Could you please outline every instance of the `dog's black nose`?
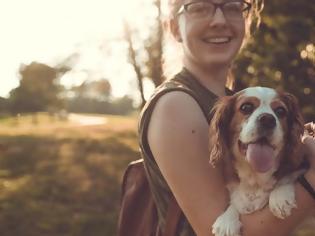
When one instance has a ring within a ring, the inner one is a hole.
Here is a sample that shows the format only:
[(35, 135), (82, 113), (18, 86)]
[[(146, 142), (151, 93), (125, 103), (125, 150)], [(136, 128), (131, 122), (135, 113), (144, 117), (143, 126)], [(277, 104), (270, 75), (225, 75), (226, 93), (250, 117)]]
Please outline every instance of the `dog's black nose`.
[(261, 114), (258, 118), (258, 121), (262, 128), (271, 129), (275, 128), (276, 124), (276, 120), (274, 116), (272, 114), (266, 113)]

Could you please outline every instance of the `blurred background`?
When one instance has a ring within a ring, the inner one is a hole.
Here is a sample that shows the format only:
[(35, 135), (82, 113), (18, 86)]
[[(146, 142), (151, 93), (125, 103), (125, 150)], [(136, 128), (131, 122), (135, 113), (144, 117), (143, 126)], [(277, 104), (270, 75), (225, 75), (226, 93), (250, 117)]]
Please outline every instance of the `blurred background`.
[[(167, 46), (167, 36), (163, 33), (161, 20), (165, 15), (165, 3), (158, 0), (20, 0), (2, 0), (0, 4), (0, 27), (1, 31), (0, 56), (0, 230), (1, 236), (52, 236), (115, 235), (120, 196), (120, 185), (123, 172), (129, 161), (139, 158), (137, 135), (137, 120), (139, 111), (154, 89), (165, 79), (163, 75), (163, 58), (172, 53), (172, 47)], [(266, 2), (259, 28), (251, 38), (235, 62), (233, 73), (237, 80), (236, 89), (256, 85), (269, 86), (293, 93), (298, 99), (306, 121), (315, 121), (315, 2), (308, 0), (279, 0)], [(300, 236), (315, 236), (314, 219), (309, 219), (291, 235)]]

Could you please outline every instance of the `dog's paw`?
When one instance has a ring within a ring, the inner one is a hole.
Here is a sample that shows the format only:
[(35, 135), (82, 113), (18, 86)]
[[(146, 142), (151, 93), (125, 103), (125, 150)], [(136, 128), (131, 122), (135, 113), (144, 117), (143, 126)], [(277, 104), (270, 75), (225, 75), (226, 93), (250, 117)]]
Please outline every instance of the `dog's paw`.
[(241, 223), (239, 219), (239, 214), (235, 208), (230, 206), (221, 216), (219, 216), (215, 222), (212, 227), (212, 233), (216, 236), (241, 236)]
[(287, 217), (291, 214), (291, 210), (294, 208), (297, 208), (295, 197), (295, 192), (294, 185), (290, 183), (291, 184), (286, 184), (278, 186), (270, 193), (269, 202), (269, 207), (272, 213), (277, 217), (281, 219), (283, 219)]

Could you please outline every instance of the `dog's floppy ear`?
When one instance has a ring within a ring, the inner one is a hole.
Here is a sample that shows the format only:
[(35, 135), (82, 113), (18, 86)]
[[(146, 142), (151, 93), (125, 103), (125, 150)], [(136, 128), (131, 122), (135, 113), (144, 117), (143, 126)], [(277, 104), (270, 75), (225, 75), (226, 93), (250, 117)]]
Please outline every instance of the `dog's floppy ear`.
[(303, 134), (304, 130), (304, 120), (296, 98), (294, 95), (288, 93), (284, 93), (280, 95), (282, 100), (288, 108), (287, 122), (288, 130), (286, 140), (287, 140), (285, 148), (284, 157), (280, 166), (283, 166), (283, 170), (279, 173), (281, 176), (289, 173), (297, 169), (301, 164), (303, 160), (303, 154), (301, 138)]
[(234, 100), (232, 96), (226, 96), (219, 99), (216, 103), (211, 111), (212, 118), (210, 123), (209, 134), (210, 161), (211, 165), (215, 166), (219, 160), (223, 159), (227, 154), (229, 139), (229, 134), (228, 136), (230, 123), (233, 115)]
[(302, 145), (301, 138), (304, 132), (304, 120), (300, 109), (296, 97), (291, 94), (287, 93), (286, 93), (282, 96), (284, 96), (284, 100), (289, 110), (288, 119), (288, 126), (289, 130), (288, 135), (288, 142), (287, 146), (288, 154), (290, 154), (290, 158), (291, 158), (294, 165), (297, 166), (301, 163), (302, 159), (301, 153), (299, 153)]

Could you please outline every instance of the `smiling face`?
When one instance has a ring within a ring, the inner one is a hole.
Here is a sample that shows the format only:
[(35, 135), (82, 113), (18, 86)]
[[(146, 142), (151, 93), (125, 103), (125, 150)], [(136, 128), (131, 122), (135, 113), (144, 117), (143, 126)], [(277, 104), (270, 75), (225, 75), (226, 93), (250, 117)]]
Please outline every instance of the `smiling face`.
[(303, 119), (296, 100), (293, 95), (286, 93), (280, 93), (272, 89), (263, 87), (252, 87), (241, 91), (233, 95), (220, 98), (212, 110), (213, 116), (210, 126), (210, 145), (211, 151), (210, 158), (210, 162), (214, 167), (218, 161), (223, 160), (228, 161), (232, 160), (238, 172), (245, 169), (258, 173), (274, 174), (279, 177), (283, 176), (294, 170), (300, 165), (302, 157), (300, 153), (301, 143), (301, 136), (303, 133)]
[(288, 124), (287, 120), (288, 108), (278, 95), (273, 89), (256, 87), (244, 90), (238, 97), (236, 101), (234, 117), (232, 118), (231, 127), (233, 127), (235, 137), (233, 140), (233, 152), (236, 157), (242, 160), (246, 160), (250, 164), (252, 168), (258, 172), (266, 172), (274, 168), (277, 168), (279, 161), (277, 158), (284, 146), (285, 142), (286, 134), (288, 130)]
[[(184, 54), (184, 63), (192, 65), (206, 66), (212, 66), (221, 65), (226, 66), (230, 65), (241, 46), (245, 32), (245, 21), (243, 18), (236, 20), (227, 20), (221, 8), (217, 8), (212, 18), (211, 17), (195, 18), (194, 16), (184, 13), (179, 15), (173, 23), (173, 29), (173, 33), (176, 39), (182, 43)], [(222, 0), (214, 0), (213, 3), (222, 3)], [(184, 4), (192, 2), (194, 1), (185, 1)]]

